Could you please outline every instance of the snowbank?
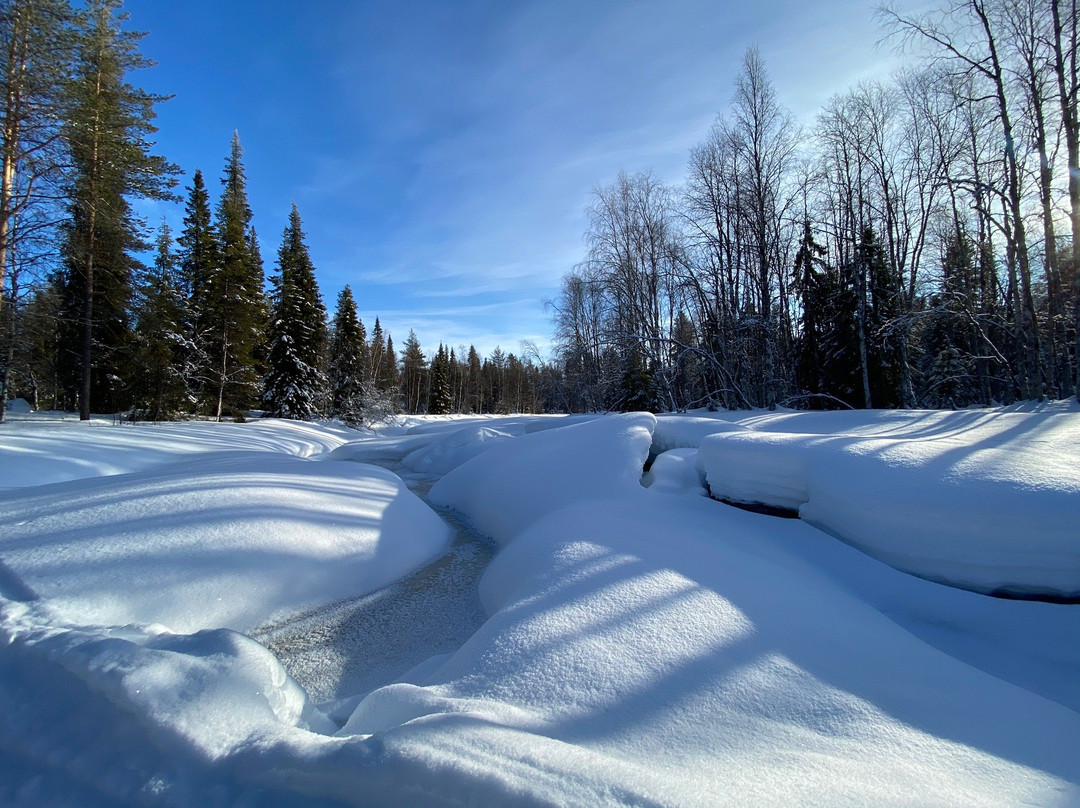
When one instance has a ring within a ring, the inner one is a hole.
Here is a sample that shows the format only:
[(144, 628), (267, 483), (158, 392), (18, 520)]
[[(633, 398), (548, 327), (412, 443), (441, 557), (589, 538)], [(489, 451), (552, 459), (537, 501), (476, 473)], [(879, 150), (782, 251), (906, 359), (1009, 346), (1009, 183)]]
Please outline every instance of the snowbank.
[(639, 488), (642, 468), (648, 456), (655, 417), (646, 412), (586, 421), (562, 428), (538, 432), (498, 445), (443, 477), (429, 492), (429, 501), (462, 512), (477, 531), (500, 543), (507, 543), (516, 532), (548, 512), (577, 503), (621, 494)]
[(656, 492), (679, 494), (707, 495), (702, 476), (697, 467), (697, 449), (681, 448), (667, 450), (655, 458), (649, 470), (642, 478), (642, 484)]
[[(1080, 450), (1080, 424), (1080, 414), (1050, 413), (935, 413), (925, 437), (873, 437), (745, 431), (715, 434), (702, 439), (698, 462), (715, 497), (799, 510), (801, 517), (900, 569), (935, 580), (983, 592), (1080, 597), (1080, 548), (1076, 527), (1080, 522)], [(845, 414), (850, 424), (859, 417), (854, 414)]]
[[(138, 474), (0, 493), (0, 746), (0, 804), (19, 806), (365, 806), (880, 805), (991, 806), (1080, 804), (1080, 610), (1073, 606), (994, 599), (906, 575), (806, 524), (743, 512), (701, 497), (658, 494), (691, 491), (693, 449), (659, 455), (649, 490), (638, 483), (654, 424), (652, 416), (630, 414), (506, 439), (449, 472), (431, 493), (504, 544), (482, 578), (480, 595), (491, 618), (458, 649), (423, 662), (399, 681), (357, 697), (341, 729), (328, 721), (264, 648), (231, 630), (216, 628), (183, 635), (125, 621), (151, 622), (158, 606), (148, 585), (160, 557), (178, 577), (236, 573), (227, 586), (238, 624), (364, 580), (364, 531), (381, 526), (372, 564), (416, 550), (430, 532), (393, 476), (360, 463), (312, 462), (269, 452), (214, 453)], [(938, 420), (929, 430), (959, 442), (952, 463), (964, 470), (988, 447)], [(1019, 456), (993, 466), (1015, 469), (1029, 451), (1040, 468), (1066, 452), (1040, 449), (1027, 431)], [(208, 619), (179, 583), (178, 622)], [(778, 432), (799, 433), (787, 414), (750, 414), (758, 430), (777, 417)], [(88, 626), (87, 608), (116, 608), (112, 625)], [(814, 443), (811, 458), (833, 459), (852, 434), (836, 443)], [(894, 439), (893, 428), (866, 422), (862, 439)], [(431, 445), (463, 427), (450, 421), (427, 432)], [(84, 590), (79, 604), (54, 579)], [(94, 607), (94, 590), (115, 604)], [(237, 533), (236, 518), (258, 529)]]
[[(630, 416), (520, 439), (480, 456), (444, 478), (439, 498), (506, 544), (487, 571), (480, 591), (491, 618), (458, 652), (419, 668), (403, 682), (376, 690), (361, 701), (340, 734), (386, 739), (393, 754), (426, 761), (433, 776), (445, 782), (445, 802), (510, 805), (912, 804), (979, 805), (1065, 803), (1080, 798), (1080, 715), (1043, 695), (1061, 695), (1078, 662), (1074, 650), (1063, 665), (1052, 650), (1011, 670), (1022, 637), (995, 651), (997, 618), (1027, 609), (1026, 630), (1042, 631), (1038, 648), (1068, 645), (1080, 626), (1070, 607), (993, 600), (977, 621), (993, 639), (966, 645), (947, 630), (921, 623), (917, 604), (934, 601), (937, 613), (963, 624), (976, 596), (905, 576), (844, 547), (843, 564), (825, 564), (836, 543), (806, 524), (745, 513), (696, 497), (662, 497), (629, 482), (646, 449), (647, 418)], [(857, 590), (865, 580), (873, 582), (873, 597)], [(604, 471), (620, 482), (592, 477)]]
[(502, 427), (472, 425), (453, 431), (448, 435), (410, 453), (403, 460), (403, 465), (416, 472), (428, 475), (444, 475), (461, 464), (505, 441), (525, 434), (525, 426), (520, 424), (509, 424)]
[(6, 400), (6, 412), (10, 414), (28, 414), (32, 412), (32, 408), (27, 400), (23, 398), (15, 398)]
[(335, 423), (315, 423), (270, 419), (263, 419), (242, 424), (203, 422), (115, 425), (98, 421), (82, 422), (75, 420), (14, 423), (0, 426), (0, 489), (31, 486), (84, 478), (149, 470), (167, 463), (214, 451), (250, 450), (283, 453), (301, 457), (312, 457), (331, 450), (356, 437), (356, 431)]
[(706, 436), (722, 432), (744, 432), (747, 428), (728, 419), (739, 417), (734, 413), (726, 413), (712, 416), (664, 415), (658, 417), (653, 440), (652, 453), (656, 455), (673, 449), (686, 448), (697, 448)]
[(364, 464), (310, 461), (270, 452), (214, 453), (140, 474), (113, 476), (0, 493), (0, 560), (23, 592), (42, 599), (56, 619), (76, 624), (122, 625), (160, 623), (179, 631), (224, 627), (248, 631), (282, 610), (297, 610), (372, 591), (444, 553), (450, 539), (450, 529), (391, 472)]

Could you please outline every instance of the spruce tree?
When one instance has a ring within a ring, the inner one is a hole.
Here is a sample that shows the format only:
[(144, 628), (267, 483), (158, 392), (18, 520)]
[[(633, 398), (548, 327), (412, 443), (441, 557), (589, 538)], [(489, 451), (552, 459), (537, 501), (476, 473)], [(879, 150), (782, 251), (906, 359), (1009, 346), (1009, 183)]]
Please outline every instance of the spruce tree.
[(299, 212), (294, 204), (278, 255), (279, 272), (273, 279), (272, 304), (273, 308), (269, 332), (269, 370), (265, 380), (264, 406), (269, 416), (305, 420), (316, 416), (325, 381), (319, 367), (326, 338), (326, 312), (319, 293), (313, 267), (303, 234)]
[(173, 419), (189, 409), (194, 400), (190, 384), (193, 347), (188, 331), (187, 302), (177, 283), (177, 260), (172, 248), (171, 230), (164, 222), (158, 232), (155, 265), (142, 291), (135, 332), (135, 371), (131, 381), (138, 417), (155, 421)]
[(142, 246), (128, 199), (134, 197), (170, 199), (176, 168), (160, 157), (150, 154), (155, 104), (166, 99), (145, 92), (127, 83), (128, 72), (151, 65), (137, 51), (141, 34), (120, 30), (127, 16), (119, 12), (122, 0), (88, 0), (82, 18), (84, 26), (79, 45), (79, 58), (71, 88), (71, 107), (65, 132), (71, 155), (70, 219), (64, 244), (69, 312), (77, 313), (79, 354), (77, 360), (80, 419), (89, 419), (92, 399), (105, 396), (113, 407), (122, 402), (116, 380), (128, 375), (122, 361), (130, 333), (128, 314), (133, 262), (129, 252)]
[(427, 410), (429, 414), (447, 414), (451, 412), (453, 406), (453, 402), (450, 384), (450, 372), (449, 357), (444, 346), (440, 344), (436, 355), (432, 361), (430, 373), (430, 389)]
[(185, 205), (184, 227), (178, 239), (180, 247), (180, 278), (184, 286), (184, 290), (194, 304), (205, 305), (207, 285), (217, 263), (219, 250), (212, 222), (209, 194), (206, 188), (201, 170), (196, 169)]
[(482, 411), (482, 386), (483, 382), (481, 361), (479, 355), (474, 346), (470, 345), (467, 361), (466, 380), (465, 386), (466, 392), (466, 412), (478, 414)]
[[(803, 224), (803, 236), (795, 258), (795, 282), (803, 300), (802, 333), (796, 365), (796, 375), (800, 388), (811, 396), (816, 397), (823, 395), (822, 372), (824, 364), (821, 345), (824, 324), (822, 320), (827, 311), (827, 292), (823, 278), (823, 258), (827, 250), (815, 241), (809, 219)], [(811, 406), (819, 406), (821, 402), (811, 402)]]
[(415, 332), (410, 330), (402, 355), (402, 363), (401, 384), (405, 405), (406, 412), (414, 414), (419, 412), (423, 394), (425, 388), (424, 379), (427, 363)]
[(451, 412), (455, 412), (459, 413), (464, 411), (464, 376), (462, 364), (458, 361), (455, 351), (451, 348), (449, 354), (449, 366), (450, 386), (452, 402)]
[(199, 315), (204, 318), (211, 377), (211, 409), (219, 421), (225, 412), (242, 410), (254, 403), (259, 376), (257, 368), (258, 350), (263, 338), (267, 316), (263, 287), (262, 263), (250, 227), (252, 213), (247, 201), (246, 180), (238, 134), (234, 133), (230, 153), (222, 180), (224, 190), (218, 206), (216, 226), (219, 252), (216, 265), (207, 280), (206, 302)]
[(385, 349), (383, 353), (384, 359), (382, 364), (383, 370), (380, 383), (382, 389), (395, 392), (398, 391), (400, 382), (399, 377), (398, 365), (391, 335), (387, 333)]
[[(385, 381), (385, 376), (383, 360), (385, 353), (384, 333), (378, 316), (376, 316), (372, 332), (369, 348), (367, 352), (368, 365), (367, 378), (378, 385)], [(395, 357), (391, 357), (391, 361), (395, 361)]]
[(180, 247), (180, 270), (177, 284), (188, 300), (188, 337), (192, 344), (191, 369), (194, 392), (201, 397), (209, 395), (207, 387), (213, 375), (208, 353), (211, 337), (208, 326), (211, 309), (208, 296), (210, 278), (219, 263), (219, 250), (211, 216), (210, 201), (201, 170), (196, 169), (185, 206), (184, 227), (178, 239)]
[(347, 284), (339, 294), (331, 329), (327, 378), (330, 396), (330, 415), (350, 425), (356, 425), (362, 421), (364, 370), (363, 364), (365, 351), (363, 326), (358, 317), (356, 304), (350, 288)]
[(624, 368), (620, 383), (620, 391), (622, 395), (620, 403), (620, 409), (625, 412), (648, 411), (654, 408), (654, 386), (652, 376), (648, 369), (639, 349), (635, 346), (624, 361)]

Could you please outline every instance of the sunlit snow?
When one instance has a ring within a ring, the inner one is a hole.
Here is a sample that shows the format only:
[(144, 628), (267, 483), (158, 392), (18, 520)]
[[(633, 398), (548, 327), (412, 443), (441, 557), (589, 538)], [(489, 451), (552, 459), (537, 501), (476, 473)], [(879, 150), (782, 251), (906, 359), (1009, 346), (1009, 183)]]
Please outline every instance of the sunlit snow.
[[(188, 805), (493, 805), (1064, 805), (1080, 803), (1080, 467), (1080, 411), (1072, 404), (954, 412), (771, 413), (412, 419), (374, 434), (332, 425), (265, 420), (246, 424), (88, 425), (20, 412), (0, 429), (0, 805)], [(801, 520), (750, 513), (705, 495), (796, 510)], [(989, 597), (991, 589), (1069, 603)]]

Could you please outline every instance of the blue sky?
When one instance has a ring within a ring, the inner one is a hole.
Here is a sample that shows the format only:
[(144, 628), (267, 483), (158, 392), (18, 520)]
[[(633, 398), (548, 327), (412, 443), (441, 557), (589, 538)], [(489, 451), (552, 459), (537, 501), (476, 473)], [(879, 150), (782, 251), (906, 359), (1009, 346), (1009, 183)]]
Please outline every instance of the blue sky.
[[(331, 312), (341, 287), (350, 283), (369, 331), (377, 314), (399, 348), (412, 327), (428, 352), (440, 342), (519, 352), (521, 340), (534, 340), (546, 354), (551, 328), (543, 301), (557, 295), (561, 276), (583, 257), (584, 210), (592, 188), (612, 182), (619, 171), (649, 170), (670, 183), (682, 181), (690, 148), (703, 139), (716, 116), (728, 103), (745, 48), (758, 45), (782, 101), (807, 124), (829, 96), (885, 69), (893, 56), (878, 40), (871, 3), (850, 0), (729, 2), (683, 0), (639, 1), (388, 0), (384, 2), (248, 0), (129, 0), (130, 27), (148, 32), (141, 51), (159, 64), (132, 77), (143, 89), (175, 96), (159, 106), (157, 151), (184, 169), (183, 186), (200, 167), (215, 196), (233, 129), (240, 131), (256, 224), (269, 274), (292, 203), (298, 204), (325, 301)], [(164, 217), (178, 229), (183, 207), (143, 203), (139, 208), (152, 224)]]

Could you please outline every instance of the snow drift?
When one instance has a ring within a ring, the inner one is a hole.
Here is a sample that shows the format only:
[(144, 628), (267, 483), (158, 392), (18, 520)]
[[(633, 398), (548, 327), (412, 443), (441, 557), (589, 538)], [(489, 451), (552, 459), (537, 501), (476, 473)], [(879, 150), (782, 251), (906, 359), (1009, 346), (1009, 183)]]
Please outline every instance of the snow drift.
[(6, 425), (0, 445), (0, 489), (32, 486), (70, 480), (151, 470), (162, 465), (212, 452), (245, 450), (287, 454), (299, 457), (313, 457), (332, 450), (357, 436), (357, 432), (339, 424), (263, 419), (246, 423), (185, 422), (162, 424), (134, 423), (116, 427), (107, 421), (48, 420), (48, 414), (40, 414), (46, 419)]
[(452, 432), (448, 435), (433, 442), (406, 455), (403, 461), (404, 466), (421, 474), (441, 476), (474, 457), (509, 439), (525, 435), (524, 425), (508, 425), (501, 428), (485, 425), (471, 425)]
[(507, 543), (516, 532), (543, 514), (576, 503), (624, 493), (638, 488), (643, 466), (648, 456), (655, 417), (645, 412), (582, 422), (565, 427), (531, 434), (497, 446), (447, 474), (430, 490), (429, 499), (435, 504), (452, 508), (465, 514), (477, 531), (500, 543)]
[[(866, 570), (841, 587), (788, 547), (816, 547), (829, 540), (807, 524), (748, 514), (695, 497), (663, 497), (632, 482), (648, 449), (649, 417), (627, 416), (523, 438), (481, 455), (445, 477), (432, 493), (505, 545), (482, 580), (481, 594), (492, 617), (459, 651), (365, 697), (341, 732), (392, 738), (448, 780), (447, 801), (508, 805), (911, 804), (990, 805), (1075, 799), (1080, 771), (1080, 720), (1074, 711), (998, 677), (1006, 662), (974, 653), (959, 661), (920, 637), (917, 619), (891, 618), (851, 588)], [(914, 600), (915, 589), (932, 585), (885, 568), (873, 574), (879, 592)], [(483, 774), (462, 791), (456, 772), (484, 762)], [(953, 589), (945, 598), (960, 613), (969, 594)], [(1064, 606), (999, 602), (1002, 607), (1038, 606), (1047, 617)]]
[(248, 631), (283, 610), (298, 610), (374, 590), (442, 554), (450, 541), (450, 529), (392, 473), (366, 464), (308, 461), (278, 453), (212, 453), (201, 459), (180, 462), (138, 475), (119, 475), (0, 493), (0, 559), (22, 588), (41, 600), (57, 619), (79, 625), (163, 624), (178, 631), (225, 627)]
[[(502, 439), (446, 474), (431, 493), (503, 545), (481, 580), (480, 595), (490, 619), (455, 651), (430, 658), (393, 683), (336, 704), (332, 724), (264, 647), (214, 622), (243, 626), (273, 612), (372, 585), (368, 573), (399, 552), (416, 562), (443, 539), (392, 475), (361, 463), (300, 460), (285, 448), (151, 458), (139, 473), (23, 489), (0, 494), (0, 709), (0, 804), (18, 806), (443, 806), (988, 805), (1063, 805), (1080, 803), (1080, 607), (992, 598), (907, 575), (805, 523), (744, 512), (698, 496), (694, 456), (708, 424), (683, 429), (675, 452), (657, 452), (653, 416), (637, 414), (560, 427), (555, 419), (524, 423), (526, 435)], [(954, 467), (978, 466), (980, 452), (1025, 435), (1017, 452), (998, 455), (996, 474), (1011, 480), (1031, 461), (1045, 480), (1073, 462), (1067, 450), (1039, 448), (1038, 438), (1063, 439), (1075, 426), (1049, 423), (1043, 436), (1017, 420), (1007, 434), (961, 412), (929, 416), (854, 414), (839, 433), (836, 415), (736, 414), (742, 431), (792, 434), (784, 451), (809, 443), (807, 474), (857, 440), (955, 438)], [(489, 443), (451, 434), (474, 425), (430, 419), (419, 429), (381, 438), (312, 433), (312, 443), (354, 440), (333, 455), (399, 462), (411, 451)], [(235, 574), (219, 608), (202, 593), (162, 610), (141, 575), (158, 568), (185, 575)], [(170, 621), (200, 630), (177, 634), (147, 623)], [(650, 489), (640, 485), (642, 465), (654, 452)], [(167, 430), (144, 429), (147, 453)], [(738, 477), (742, 466), (716, 462), (717, 469)], [(763, 459), (762, 484), (779, 473)], [(670, 436), (682, 429), (676, 420), (660, 419)], [(105, 610), (87, 619), (98, 592)], [(867, 494), (889, 505), (886, 489)]]
[(937, 428), (922, 438), (728, 431), (706, 437), (700, 442), (699, 465), (715, 498), (798, 510), (802, 518), (900, 569), (935, 580), (987, 593), (1080, 597), (1080, 543), (1077, 539), (1080, 507), (1080, 420), (1070, 414), (997, 413), (965, 418), (965, 428)]

